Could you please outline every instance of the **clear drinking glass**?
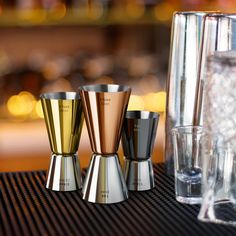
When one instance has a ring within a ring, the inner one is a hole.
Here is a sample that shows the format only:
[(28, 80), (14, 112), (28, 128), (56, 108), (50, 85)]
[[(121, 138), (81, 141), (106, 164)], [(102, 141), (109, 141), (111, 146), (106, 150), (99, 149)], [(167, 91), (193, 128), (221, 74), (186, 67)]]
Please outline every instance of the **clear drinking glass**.
[(236, 51), (227, 51), (225, 52), (215, 52), (214, 55), (209, 57), (207, 63), (207, 71), (204, 88), (203, 121), (203, 126), (206, 131), (207, 135), (203, 137), (203, 183), (203, 199), (201, 209), (198, 218), (202, 221), (210, 221), (210, 222), (227, 224), (236, 226), (236, 89)]
[(193, 204), (197, 204), (201, 203), (202, 198), (201, 191), (202, 169), (202, 162), (200, 153), (201, 147), (201, 140), (203, 129), (201, 126), (180, 126), (172, 129), (173, 144), (174, 150), (174, 155), (175, 177), (175, 186), (176, 200), (182, 203)]

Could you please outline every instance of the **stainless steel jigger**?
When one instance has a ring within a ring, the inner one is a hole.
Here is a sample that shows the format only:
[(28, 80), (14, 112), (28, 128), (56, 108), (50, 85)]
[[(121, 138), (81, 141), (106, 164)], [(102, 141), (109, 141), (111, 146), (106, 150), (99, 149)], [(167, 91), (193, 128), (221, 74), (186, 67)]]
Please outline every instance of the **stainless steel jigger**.
[(46, 125), (52, 153), (50, 166), (47, 174), (46, 183), (46, 188), (57, 191), (71, 191), (79, 189), (82, 187), (82, 183), (81, 172), (77, 152), (82, 128), (84, 117), (82, 109), (82, 104), (78, 93), (70, 92), (59, 92), (55, 93), (45, 93), (40, 96)]
[(128, 198), (128, 192), (122, 172), (119, 163), (117, 152), (121, 135), (122, 126), (128, 103), (131, 91), (129, 87), (120, 85), (116, 85), (96, 85), (82, 86), (80, 89), (80, 93), (83, 105), (87, 128), (93, 153), (86, 175), (82, 191), (84, 200), (95, 203), (114, 203), (123, 201)]
[(159, 118), (159, 114), (154, 112), (142, 111), (128, 111), (126, 114), (123, 126), (122, 139), (122, 144), (124, 152), (125, 158), (124, 173), (127, 186), (129, 190), (137, 191), (141, 191), (148, 190), (154, 187), (154, 180), (153, 169), (152, 165), (151, 156), (153, 149)]

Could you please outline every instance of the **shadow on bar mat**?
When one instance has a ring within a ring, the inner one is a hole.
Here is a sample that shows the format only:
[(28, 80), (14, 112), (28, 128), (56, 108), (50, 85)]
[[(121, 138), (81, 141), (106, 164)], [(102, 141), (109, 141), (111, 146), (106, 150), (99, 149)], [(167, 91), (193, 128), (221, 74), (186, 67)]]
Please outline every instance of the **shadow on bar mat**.
[(163, 164), (154, 164), (155, 181), (156, 187), (152, 190), (144, 192), (130, 192), (128, 200), (119, 204), (107, 205), (101, 205), (89, 203), (82, 200), (79, 192), (55, 192), (47, 190), (44, 186), (45, 180), (45, 171), (26, 172), (4, 173), (0, 173), (0, 227), (0, 235), (10, 236), (29, 235), (96, 235), (157, 235), (188, 235), (192, 236), (215, 235), (236, 235), (236, 228), (227, 226), (198, 222), (197, 217), (199, 206), (184, 205), (177, 202), (174, 195), (174, 182), (173, 178), (165, 174)]

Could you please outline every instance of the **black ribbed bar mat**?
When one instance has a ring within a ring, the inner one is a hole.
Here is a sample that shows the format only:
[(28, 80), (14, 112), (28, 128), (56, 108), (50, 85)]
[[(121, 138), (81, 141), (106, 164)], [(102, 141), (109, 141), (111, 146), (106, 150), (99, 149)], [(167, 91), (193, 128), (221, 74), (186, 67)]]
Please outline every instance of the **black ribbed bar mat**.
[(227, 226), (198, 222), (197, 217), (199, 206), (184, 205), (177, 202), (174, 196), (174, 183), (173, 178), (166, 175), (162, 164), (154, 164), (156, 186), (153, 190), (144, 192), (130, 192), (128, 200), (121, 203), (109, 205), (102, 205), (89, 203), (82, 200), (80, 191), (76, 192), (55, 192), (47, 190), (44, 186), (45, 178), (45, 171), (27, 172), (5, 173), (0, 173), (1, 200), (0, 204), (1, 230), (0, 235), (14, 236), (27, 235), (61, 235), (65, 236), (72, 235), (163, 235), (187, 235), (192, 236), (196, 235), (200, 236), (207, 235), (236, 235), (236, 228)]

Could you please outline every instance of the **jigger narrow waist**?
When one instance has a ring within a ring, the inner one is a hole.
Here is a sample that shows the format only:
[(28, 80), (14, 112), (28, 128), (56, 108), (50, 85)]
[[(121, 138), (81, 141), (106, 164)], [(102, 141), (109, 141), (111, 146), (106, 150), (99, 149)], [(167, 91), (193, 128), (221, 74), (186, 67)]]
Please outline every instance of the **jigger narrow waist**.
[(151, 156), (143, 157), (145, 156), (141, 157), (143, 156), (125, 156), (125, 158), (133, 161), (145, 161), (151, 158)]

